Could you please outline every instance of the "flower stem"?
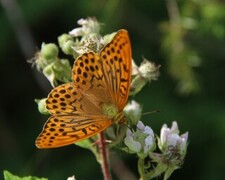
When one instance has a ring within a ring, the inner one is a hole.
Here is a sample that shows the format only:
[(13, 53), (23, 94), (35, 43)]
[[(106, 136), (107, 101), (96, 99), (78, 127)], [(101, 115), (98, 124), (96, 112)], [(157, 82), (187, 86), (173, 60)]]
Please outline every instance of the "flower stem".
[(104, 176), (104, 180), (111, 180), (111, 176), (109, 168), (109, 162), (108, 149), (105, 143), (104, 135), (102, 131), (99, 135), (99, 146), (101, 159), (101, 163), (102, 171)]
[(145, 176), (144, 167), (144, 159), (143, 158), (139, 158), (138, 161), (138, 171), (140, 175), (140, 179), (142, 180), (146, 180)]

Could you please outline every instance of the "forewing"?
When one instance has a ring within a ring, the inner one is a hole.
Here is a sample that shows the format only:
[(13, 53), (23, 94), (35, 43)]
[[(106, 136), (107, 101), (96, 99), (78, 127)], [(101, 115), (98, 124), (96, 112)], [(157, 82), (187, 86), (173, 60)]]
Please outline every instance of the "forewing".
[(130, 89), (131, 73), (132, 69), (131, 64), (132, 60), (131, 47), (129, 36), (127, 31), (122, 29), (123, 30), (119, 30), (111, 42), (104, 47), (100, 54), (100, 57), (103, 69), (103, 73), (106, 79), (109, 89), (109, 90), (113, 96), (113, 98), (115, 101), (116, 106), (118, 107), (119, 111), (122, 111), (127, 102), (128, 97)]
[(36, 146), (39, 148), (52, 148), (59, 147), (72, 144), (74, 143), (90, 137), (102, 131), (112, 124), (110, 120), (103, 116), (102, 117), (94, 116), (51, 116), (45, 124), (41, 133), (36, 140)]
[(72, 75), (74, 83), (81, 91), (81, 93), (85, 93), (85, 96), (94, 102), (96, 106), (101, 107), (102, 104), (113, 104), (117, 107), (119, 111), (122, 111), (127, 101), (129, 93), (130, 88), (131, 74), (131, 47), (128, 32), (125, 30), (119, 30), (116, 34), (111, 42), (104, 47), (99, 54), (93, 52), (85, 53), (76, 60), (73, 67), (73, 75)]

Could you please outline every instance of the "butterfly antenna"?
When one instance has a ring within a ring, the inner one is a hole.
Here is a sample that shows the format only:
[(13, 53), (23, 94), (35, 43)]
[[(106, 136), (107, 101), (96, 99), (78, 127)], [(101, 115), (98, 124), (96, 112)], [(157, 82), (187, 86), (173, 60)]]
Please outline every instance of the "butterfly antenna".
[(153, 111), (142, 113), (142, 115), (146, 115), (160, 112), (160, 110), (155, 110)]

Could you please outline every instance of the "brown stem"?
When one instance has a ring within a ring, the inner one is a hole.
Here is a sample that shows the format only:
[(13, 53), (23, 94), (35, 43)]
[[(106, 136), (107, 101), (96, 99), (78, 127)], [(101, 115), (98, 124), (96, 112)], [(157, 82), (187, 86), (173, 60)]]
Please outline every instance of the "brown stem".
[(101, 159), (101, 163), (102, 171), (104, 176), (104, 180), (111, 180), (111, 176), (109, 168), (109, 164), (108, 160), (109, 162), (108, 150), (107, 146), (106, 146), (103, 132), (102, 131), (99, 135), (99, 146)]

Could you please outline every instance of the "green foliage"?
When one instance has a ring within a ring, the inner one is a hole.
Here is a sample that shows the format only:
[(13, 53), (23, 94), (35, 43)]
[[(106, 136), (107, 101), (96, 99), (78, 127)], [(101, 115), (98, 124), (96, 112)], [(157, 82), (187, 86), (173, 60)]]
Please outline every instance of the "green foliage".
[(6, 171), (3, 171), (4, 176), (4, 180), (49, 180), (46, 178), (40, 178), (33, 176), (20, 177), (15, 175), (14, 175), (8, 171), (4, 170)]

